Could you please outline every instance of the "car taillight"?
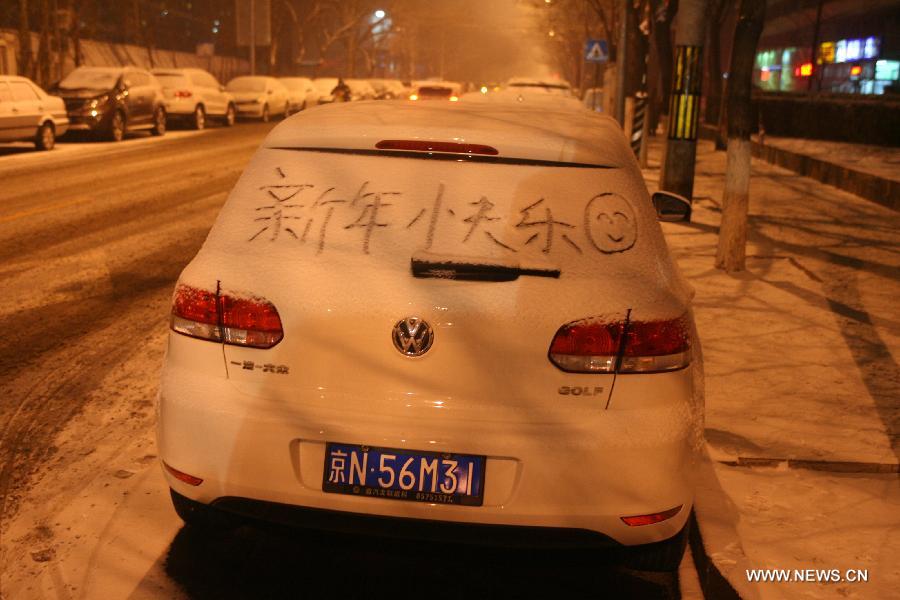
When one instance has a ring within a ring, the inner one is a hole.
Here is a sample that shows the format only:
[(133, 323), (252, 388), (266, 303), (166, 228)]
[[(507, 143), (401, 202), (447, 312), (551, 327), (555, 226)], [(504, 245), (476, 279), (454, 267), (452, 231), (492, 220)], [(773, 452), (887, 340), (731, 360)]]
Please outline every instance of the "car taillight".
[(175, 91), (174, 96), (178, 98), (188, 98), (192, 97), (192, 92), (189, 90), (177, 90), (179, 91)]
[(173, 331), (192, 337), (228, 344), (258, 348), (271, 348), (283, 339), (283, 330), (279, 315), (274, 305), (264, 299), (238, 297), (228, 294), (197, 289), (186, 285), (180, 285), (175, 291), (172, 308), (170, 326)]
[(690, 343), (691, 329), (689, 319), (686, 315), (676, 319), (655, 321), (633, 321), (605, 322), (597, 320), (584, 320), (566, 324), (558, 330), (551, 344), (548, 357), (554, 365), (567, 372), (594, 373), (646, 373), (677, 370), (690, 364)]
[(679, 504), (679, 506), (657, 513), (642, 515), (626, 516), (620, 517), (625, 524), (631, 527), (650, 525), (662, 522), (676, 516), (684, 506)]

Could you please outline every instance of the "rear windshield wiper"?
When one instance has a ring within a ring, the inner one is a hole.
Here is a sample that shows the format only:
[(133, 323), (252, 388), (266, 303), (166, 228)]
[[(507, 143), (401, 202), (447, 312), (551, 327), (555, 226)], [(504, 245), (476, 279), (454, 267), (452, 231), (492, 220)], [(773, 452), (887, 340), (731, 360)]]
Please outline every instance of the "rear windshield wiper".
[(527, 276), (559, 278), (561, 273), (560, 269), (550, 268), (522, 267), (516, 264), (499, 261), (485, 261), (477, 259), (455, 258), (451, 259), (443, 258), (428, 258), (421, 256), (413, 256), (411, 260), (411, 268), (413, 276), (417, 278), (433, 278), (457, 280), (502, 282), (515, 280), (522, 276)]

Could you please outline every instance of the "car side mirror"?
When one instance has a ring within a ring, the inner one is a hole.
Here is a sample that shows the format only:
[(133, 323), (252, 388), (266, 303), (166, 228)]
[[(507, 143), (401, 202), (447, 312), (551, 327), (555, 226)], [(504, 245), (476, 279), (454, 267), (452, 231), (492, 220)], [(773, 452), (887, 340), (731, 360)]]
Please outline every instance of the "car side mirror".
[(665, 222), (690, 222), (692, 209), (690, 200), (675, 193), (663, 191), (658, 191), (652, 195), (652, 201), (657, 213), (658, 220)]

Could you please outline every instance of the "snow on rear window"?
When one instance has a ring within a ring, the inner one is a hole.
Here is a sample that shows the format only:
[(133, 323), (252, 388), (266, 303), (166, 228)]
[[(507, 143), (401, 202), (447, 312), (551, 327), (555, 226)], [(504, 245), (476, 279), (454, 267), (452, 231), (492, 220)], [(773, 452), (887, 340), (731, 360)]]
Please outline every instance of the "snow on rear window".
[(409, 272), (411, 258), (418, 253), (517, 263), (524, 268), (559, 268), (566, 277), (640, 268), (655, 274), (670, 268), (667, 251), (641, 179), (627, 169), (541, 167), (339, 154), (264, 148), (259, 151), (225, 204), (204, 248), (233, 255), (265, 257), (264, 262), (285, 261), (326, 265), (367, 264)]
[(101, 90), (110, 89), (116, 84), (122, 71), (106, 68), (90, 68), (82, 67), (76, 69), (67, 76), (60, 82), (59, 87), (63, 89), (96, 89)]
[(177, 73), (154, 73), (154, 75), (160, 83), (162, 87), (169, 87), (181, 85), (188, 85), (188, 80), (183, 74)]
[(239, 77), (231, 80), (226, 86), (228, 91), (241, 92), (260, 92), (265, 90), (266, 86), (265, 80), (259, 78), (243, 77)]

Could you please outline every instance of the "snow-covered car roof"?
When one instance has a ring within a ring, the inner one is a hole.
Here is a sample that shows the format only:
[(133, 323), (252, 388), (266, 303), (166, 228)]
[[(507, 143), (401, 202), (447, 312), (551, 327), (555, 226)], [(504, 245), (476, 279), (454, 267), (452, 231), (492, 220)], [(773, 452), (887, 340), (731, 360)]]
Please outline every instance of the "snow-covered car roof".
[(429, 87), (450, 89), (456, 91), (460, 90), (462, 86), (458, 82), (439, 80), (420, 80), (413, 82), (413, 88), (425, 88)]
[(480, 92), (471, 92), (461, 95), (460, 101), (469, 103), (474, 102), (481, 103), (512, 104), (520, 104), (525, 107), (542, 110), (549, 108), (580, 111), (585, 109), (584, 103), (571, 96), (556, 94), (544, 94), (522, 93), (514, 88), (508, 88), (484, 94)]
[(542, 79), (536, 78), (514, 77), (507, 81), (507, 86), (524, 86), (547, 87), (554, 87), (564, 89), (572, 89), (569, 83), (563, 80), (557, 79)]
[(499, 158), (546, 161), (617, 167), (629, 162), (628, 149), (618, 125), (613, 119), (584, 110), (577, 101), (579, 111), (547, 103), (538, 110), (532, 105), (517, 105), (513, 103), (486, 102), (425, 104), (411, 103), (400, 106), (375, 102), (344, 103), (297, 115), (275, 128), (263, 143), (263, 147), (374, 151), (378, 143), (384, 140), (416, 140), (485, 145), (497, 150)]

